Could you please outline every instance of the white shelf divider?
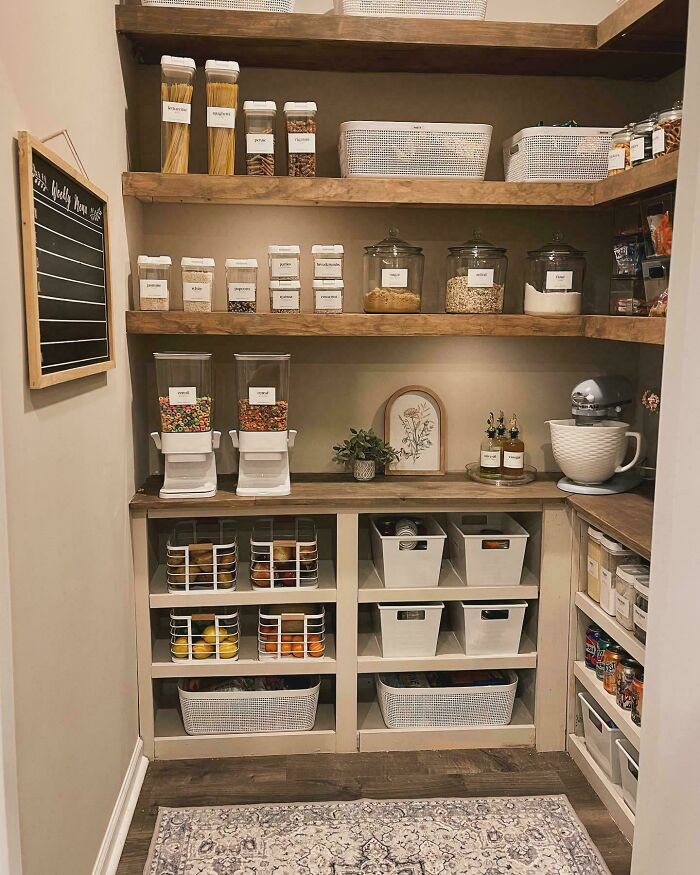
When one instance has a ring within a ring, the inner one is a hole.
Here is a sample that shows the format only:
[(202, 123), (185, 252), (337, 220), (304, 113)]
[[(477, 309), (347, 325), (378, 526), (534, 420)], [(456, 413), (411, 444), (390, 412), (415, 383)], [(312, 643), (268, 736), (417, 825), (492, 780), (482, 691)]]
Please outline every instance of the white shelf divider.
[(583, 591), (578, 591), (575, 597), (575, 604), (583, 613), (610, 635), (626, 651), (643, 666), (645, 661), (645, 646), (635, 637), (633, 633), (623, 628), (616, 619), (603, 610), (598, 603), (593, 600)]
[(639, 751), (641, 740), (641, 728), (632, 721), (630, 712), (619, 707), (614, 696), (606, 692), (601, 681), (598, 680), (594, 671), (587, 669), (584, 662), (574, 662), (574, 675), (576, 679), (615, 723), (632, 745)]

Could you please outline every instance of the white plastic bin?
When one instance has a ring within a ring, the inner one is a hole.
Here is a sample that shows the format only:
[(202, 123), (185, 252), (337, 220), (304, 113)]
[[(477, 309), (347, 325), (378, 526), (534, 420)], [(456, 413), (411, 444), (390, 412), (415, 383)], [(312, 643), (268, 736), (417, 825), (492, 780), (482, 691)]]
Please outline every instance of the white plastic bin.
[(523, 129), (503, 143), (505, 179), (510, 182), (543, 181), (555, 182), (566, 181), (595, 181), (608, 177), (608, 155), (615, 128), (599, 128), (540, 126)]
[(411, 604), (405, 605), (379, 604), (374, 606), (375, 629), (383, 657), (431, 657), (436, 655), (441, 618), (444, 606), (443, 602), (430, 604)]
[(434, 18), (452, 18), (478, 20), (483, 20), (486, 14), (487, 0), (334, 0), (334, 10), (336, 15), (376, 16)]
[[(442, 558), (447, 535), (432, 517), (422, 517), (428, 534), (415, 535), (385, 536), (379, 532), (374, 517), (370, 522), (370, 529), (373, 559), (378, 574), (386, 588), (428, 588), (438, 586)], [(400, 544), (414, 541), (417, 546), (413, 549), (401, 549)]]
[(527, 602), (493, 602), (489, 603), (453, 602), (450, 607), (453, 629), (466, 655), (496, 655), (518, 654)]
[(619, 759), (623, 797), (624, 801), (634, 814), (636, 811), (636, 802), (638, 781), (639, 763), (639, 754), (627, 739), (621, 738), (616, 741), (616, 746)]
[(529, 533), (514, 519), (506, 513), (468, 514), (451, 513), (448, 517), (448, 532), (451, 560), (456, 572), (468, 586), (512, 586), (520, 584)]
[(624, 738), (623, 734), (610, 719), (607, 715), (587, 693), (580, 691), (579, 696), (581, 703), (586, 745), (593, 758), (614, 783), (619, 785), (621, 781), (620, 766), (620, 760), (615, 743), (618, 739)]

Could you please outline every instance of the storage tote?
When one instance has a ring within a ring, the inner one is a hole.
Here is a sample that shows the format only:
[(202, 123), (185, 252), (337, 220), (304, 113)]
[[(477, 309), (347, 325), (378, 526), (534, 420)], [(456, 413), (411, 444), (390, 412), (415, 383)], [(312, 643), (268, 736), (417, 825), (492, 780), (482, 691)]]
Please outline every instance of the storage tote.
[(467, 586), (514, 586), (520, 584), (529, 533), (513, 518), (506, 513), (466, 514), (453, 513), (448, 515), (448, 532), (451, 560), (456, 572)]
[(477, 20), (483, 20), (486, 14), (487, 0), (334, 0), (334, 10), (337, 15), (373, 16), (443, 18), (453, 18)]
[(579, 696), (581, 701), (585, 740), (587, 748), (596, 762), (615, 785), (621, 783), (620, 761), (615, 742), (624, 737), (623, 734), (588, 694), (580, 691)]
[(142, 6), (161, 6), (175, 8), (194, 8), (208, 10), (220, 10), (289, 13), (293, 12), (295, 0), (141, 0)]
[(383, 657), (432, 657), (436, 655), (441, 618), (444, 606), (443, 602), (431, 604), (412, 604), (404, 605), (376, 604), (373, 609), (376, 633), (380, 648)]
[(608, 177), (608, 155), (613, 133), (620, 128), (542, 127), (525, 128), (503, 143), (504, 168), (506, 181), (518, 182), (535, 181), (596, 181)]
[(369, 121), (350, 121), (340, 125), (339, 154), (342, 177), (448, 177), (484, 180), (493, 127), (486, 125)]
[(453, 629), (462, 649), (466, 655), (494, 655), (515, 654), (519, 652), (522, 631), (527, 602), (493, 602), (489, 603), (453, 602), (450, 607)]
[(639, 768), (639, 754), (626, 738), (621, 738), (616, 741), (616, 748), (619, 759), (623, 797), (624, 801), (634, 814), (636, 811), (636, 804)]
[[(429, 588), (438, 586), (443, 552), (447, 535), (432, 517), (423, 517), (427, 533), (414, 536), (404, 534), (387, 536), (380, 533), (374, 518), (370, 521), (370, 529), (373, 559), (378, 574), (386, 588)], [(402, 548), (400, 544), (416, 543), (416, 549)]]

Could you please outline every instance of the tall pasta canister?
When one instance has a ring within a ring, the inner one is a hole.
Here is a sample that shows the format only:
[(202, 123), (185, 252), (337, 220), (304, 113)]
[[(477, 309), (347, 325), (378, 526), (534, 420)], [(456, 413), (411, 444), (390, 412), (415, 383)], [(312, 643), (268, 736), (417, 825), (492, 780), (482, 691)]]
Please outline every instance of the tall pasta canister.
[(162, 121), (161, 142), (161, 168), (163, 173), (187, 174), (189, 165), (189, 155), (191, 120), (191, 106), (196, 65), (193, 59), (168, 56), (162, 56), (161, 61), (161, 117)]
[(275, 148), (274, 125), (276, 110), (276, 105), (274, 101), (248, 101), (244, 102), (243, 107), (245, 123), (246, 145), (246, 175), (263, 176), (275, 176)]
[(234, 174), (235, 150), (235, 127), (238, 98), (238, 85), (239, 65), (234, 61), (224, 61), (208, 60), (205, 65), (206, 77), (208, 145), (208, 175), (230, 176)]

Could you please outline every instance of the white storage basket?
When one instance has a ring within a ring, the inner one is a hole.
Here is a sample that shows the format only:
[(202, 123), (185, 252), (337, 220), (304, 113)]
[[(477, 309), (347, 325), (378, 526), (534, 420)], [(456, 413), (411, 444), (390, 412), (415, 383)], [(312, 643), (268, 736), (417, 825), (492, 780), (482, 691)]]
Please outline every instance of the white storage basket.
[(183, 611), (183, 609), (172, 609), (170, 613), (170, 640), (171, 658), (173, 662), (212, 660), (238, 661), (239, 655), (240, 633), (238, 611), (232, 608), (222, 608), (215, 611)]
[(453, 628), (463, 650), (466, 655), (501, 655), (518, 654), (527, 602), (494, 602), (490, 603), (452, 602), (450, 609)]
[(339, 143), (341, 177), (446, 177), (484, 180), (492, 131), (489, 125), (366, 121), (354, 121), (341, 124)]
[(506, 513), (466, 514), (453, 513), (448, 515), (448, 534), (452, 564), (460, 578), (469, 586), (515, 586), (520, 584), (529, 533), (513, 518)]
[[(403, 588), (438, 587), (446, 534), (432, 517), (423, 517), (427, 534), (417, 535), (384, 536), (379, 532), (374, 517), (370, 522), (370, 529), (373, 559), (378, 574), (387, 589)], [(414, 549), (402, 549), (401, 544), (415, 542), (418, 546)]]
[(623, 793), (623, 799), (632, 812), (636, 813), (636, 803), (638, 782), (639, 764), (639, 754), (626, 738), (621, 738), (616, 740), (616, 746), (619, 759), (621, 778), (621, 782)]
[(258, 644), (258, 657), (260, 661), (288, 659), (310, 659), (323, 657), (325, 653), (325, 609), (321, 606), (288, 605), (259, 608)]
[(182, 683), (177, 684), (185, 732), (191, 735), (211, 734), (304, 731), (312, 730), (315, 723), (321, 681), (314, 678), (309, 689), (269, 691), (241, 691), (236, 689), (199, 692), (191, 692), (183, 689)]
[(202, 9), (259, 12), (266, 12), (289, 13), (293, 12), (295, 0), (141, 0), (142, 6), (153, 6)]
[(517, 674), (511, 670), (502, 672), (508, 679), (508, 684), (472, 687), (425, 688), (398, 688), (390, 686), (383, 679), (387, 675), (378, 675), (376, 681), (379, 704), (385, 724), (388, 728), (421, 727), (454, 727), (507, 725), (511, 721), (518, 680)]
[(594, 759), (613, 782), (619, 785), (621, 781), (620, 760), (615, 743), (618, 739), (623, 738), (623, 734), (616, 726), (607, 715), (587, 693), (580, 691), (579, 696), (581, 701), (585, 740), (587, 748)]
[(251, 581), (254, 589), (286, 588), (290, 587), (314, 589), (318, 588), (318, 554), (316, 530), (313, 519), (304, 517), (282, 519), (272, 518), (262, 518), (256, 521), (251, 537)]
[(455, 18), (475, 20), (483, 20), (486, 14), (487, 0), (334, 0), (334, 10), (337, 15), (409, 17), (444, 18)]
[(608, 176), (608, 154), (613, 133), (620, 127), (604, 128), (559, 127), (530, 127), (522, 130), (503, 143), (504, 168), (506, 181), (519, 182), (534, 181), (549, 182), (572, 181), (596, 181)]
[(383, 657), (432, 657), (436, 655), (440, 624), (444, 604), (440, 603), (399, 605), (379, 604), (373, 608), (376, 632), (381, 652)]
[(237, 542), (235, 525), (230, 519), (201, 521), (197, 520), (183, 520), (176, 524), (167, 544), (166, 570), (168, 591), (175, 592), (235, 590), (237, 579)]

